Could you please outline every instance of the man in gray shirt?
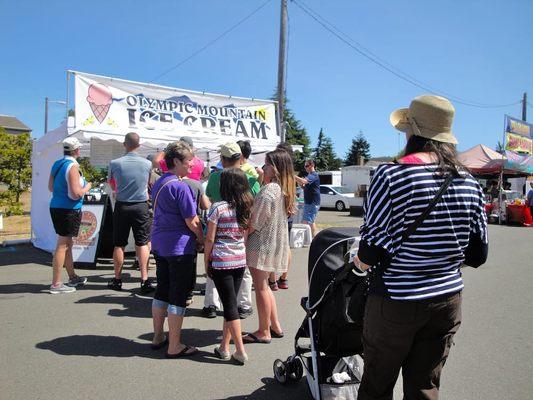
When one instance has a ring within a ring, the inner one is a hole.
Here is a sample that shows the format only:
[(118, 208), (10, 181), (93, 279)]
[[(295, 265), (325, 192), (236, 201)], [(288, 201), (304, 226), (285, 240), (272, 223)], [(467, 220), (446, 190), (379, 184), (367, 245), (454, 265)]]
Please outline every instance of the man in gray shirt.
[(149, 245), (151, 221), (148, 202), (148, 183), (153, 163), (139, 155), (136, 151), (140, 145), (140, 139), (138, 133), (130, 132), (125, 136), (124, 145), (127, 154), (110, 162), (108, 176), (109, 182), (116, 192), (116, 200), (113, 218), (113, 235), (114, 249), (113, 256), (115, 277), (108, 283), (108, 287), (114, 290), (121, 290), (122, 286), (121, 276), (124, 259), (124, 249), (128, 243), (129, 231), (133, 230), (136, 254), (138, 259), (141, 272), (141, 293), (148, 293), (154, 290), (151, 282), (148, 278)]

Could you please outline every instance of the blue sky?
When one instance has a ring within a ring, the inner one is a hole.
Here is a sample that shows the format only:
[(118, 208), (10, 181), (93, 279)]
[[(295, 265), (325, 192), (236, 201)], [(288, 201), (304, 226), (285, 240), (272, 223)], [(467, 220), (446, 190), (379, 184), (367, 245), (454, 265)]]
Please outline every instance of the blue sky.
[[(0, 78), (0, 114), (14, 115), (33, 128), (34, 137), (41, 137), (44, 127), (44, 99), (65, 100), (67, 69), (147, 82), (186, 58), (258, 8), (265, 0), (106, 1), (75, 2), (69, 1), (0, 1), (0, 48), (3, 53)], [(533, 0), (442, 0), (437, 2), (417, 0), (328, 1), (298, 0), (383, 60), (427, 85), (469, 102), (497, 105), (517, 103), (526, 91), (533, 105)], [(395, 155), (404, 141), (388, 123), (390, 111), (407, 106), (413, 97), (427, 92), (391, 74), (357, 53), (326, 30), (289, 0), (289, 44), (287, 90), (289, 106), (307, 130), (314, 144), (321, 127), (331, 137), (339, 155), (344, 156), (355, 134), (362, 130), (370, 143), (372, 156)], [(269, 98), (277, 86), (277, 73), (280, 1), (271, 0), (267, 5), (237, 28), (196, 56), (155, 82), (180, 88), (254, 98)], [(493, 108), (471, 107), (454, 102), (456, 109), (455, 131), (461, 151), (483, 142), (493, 148), (502, 135), (504, 113), (521, 118), (521, 105)], [(49, 128), (58, 125), (65, 113), (61, 106), (50, 105)], [(528, 120), (533, 121), (533, 108), (528, 106)]]

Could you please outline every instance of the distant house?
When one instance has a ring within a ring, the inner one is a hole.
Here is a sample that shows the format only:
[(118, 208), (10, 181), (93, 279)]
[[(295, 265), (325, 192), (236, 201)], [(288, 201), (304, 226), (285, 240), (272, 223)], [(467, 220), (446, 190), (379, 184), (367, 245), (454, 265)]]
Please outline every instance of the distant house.
[(394, 157), (373, 157), (375, 158), (370, 158), (365, 164), (365, 166), (374, 167), (376, 167), (380, 165), (385, 163), (389, 163), (393, 161), (394, 159)]
[(32, 129), (24, 124), (17, 118), (13, 116), (4, 115), (0, 115), (0, 127), (4, 128), (6, 132), (12, 134), (31, 133)]

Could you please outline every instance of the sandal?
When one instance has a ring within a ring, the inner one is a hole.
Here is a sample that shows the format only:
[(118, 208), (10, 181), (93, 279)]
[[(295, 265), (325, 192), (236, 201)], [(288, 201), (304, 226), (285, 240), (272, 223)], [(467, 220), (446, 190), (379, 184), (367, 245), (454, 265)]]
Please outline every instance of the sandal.
[(154, 350), (158, 350), (162, 348), (168, 344), (168, 338), (165, 336), (164, 340), (161, 342), (157, 344), (151, 344), (151, 349)]
[(248, 333), (242, 337), (243, 343), (247, 343), (248, 344), (252, 343), (267, 344), (271, 343), (271, 339), (261, 339), (251, 333)]
[(186, 345), (179, 353), (175, 354), (165, 353), (165, 357), (170, 359), (174, 359), (184, 357), (191, 356), (199, 352), (198, 348)]
[(272, 291), (277, 291), (278, 289), (278, 285), (276, 281), (273, 282), (269, 280), (268, 281), (269, 286)]
[(288, 284), (288, 280), (286, 279), (279, 278), (277, 282), (278, 288), (283, 289), (287, 289), (289, 288)]
[(275, 332), (271, 327), (270, 329), (271, 337), (273, 338), (280, 339), (278, 338), (282, 338), (284, 337), (284, 333), (283, 331), (279, 333)]

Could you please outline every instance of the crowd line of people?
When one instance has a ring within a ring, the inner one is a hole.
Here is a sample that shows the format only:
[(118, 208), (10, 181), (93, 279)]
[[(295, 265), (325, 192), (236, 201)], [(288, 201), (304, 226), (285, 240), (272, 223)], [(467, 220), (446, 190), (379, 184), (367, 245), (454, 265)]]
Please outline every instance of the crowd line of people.
[[(116, 190), (116, 201), (114, 217), (115, 277), (108, 283), (111, 289), (120, 290), (124, 247), (129, 229), (133, 229), (141, 273), (141, 292), (155, 291), (152, 306), (154, 334), (152, 344), (154, 350), (166, 347), (166, 357), (177, 358), (196, 354), (198, 348), (181, 342), (181, 329), (196, 277), (196, 254), (203, 250), (208, 280), (204, 308), (208, 317), (222, 304), (224, 316), (222, 340), (214, 350), (217, 357), (243, 365), (247, 360), (245, 343), (266, 343), (285, 334), (279, 320), (274, 289), (288, 287), (286, 275), (290, 261), (289, 234), (291, 219), (295, 212), (295, 184), (303, 185), (305, 201), (304, 218), (316, 234), (315, 218), (320, 202), (318, 181), (312, 160), (305, 161), (307, 177), (296, 177), (290, 152), (284, 144), (266, 154), (264, 167), (256, 170), (246, 161), (250, 154), (249, 144), (229, 142), (220, 147), (222, 170), (211, 174), (204, 189), (192, 178), (202, 176), (203, 164), (195, 160), (192, 141), (189, 137), (168, 145), (165, 151), (151, 157), (151, 163), (136, 153), (139, 143), (138, 134), (128, 133), (124, 141), (127, 155), (111, 162), (109, 176)], [(408, 108), (398, 109), (390, 115), (391, 125), (406, 134), (405, 154), (397, 162), (380, 166), (374, 174), (365, 203), (364, 222), (360, 229), (361, 239), (354, 263), (358, 269), (372, 271), (362, 333), (365, 365), (358, 399), (391, 399), (398, 376), (402, 370), (404, 399), (438, 399), (441, 373), (462, 320), (461, 312), (463, 283), (461, 269), (463, 265), (478, 267), (486, 261), (488, 250), (487, 221), (480, 184), (456, 161), (456, 138), (451, 129), (455, 110), (448, 100), (440, 96), (424, 95), (414, 99)], [(59, 240), (54, 254), (51, 293), (67, 293), (87, 280), (75, 274), (72, 261), (72, 237), (77, 235), (81, 214), (82, 197), (91, 188), (82, 177), (75, 159), (79, 154), (80, 142), (68, 137), (63, 143), (65, 156), (53, 165), (48, 186), (53, 193), (50, 211)], [(259, 327), (253, 332), (242, 335), (240, 320), (251, 312), (251, 289), (254, 284)], [(154, 253), (157, 269), (157, 288), (153, 287), (147, 275), (148, 253)], [(61, 282), (60, 273), (64, 264), (70, 278), (66, 286)], [(162, 176), (149, 178), (154, 166), (161, 170)], [(165, 319), (168, 323), (168, 337), (164, 332)], [(230, 348), (231, 339), (236, 347), (232, 355)]]
[[(195, 156), (192, 138), (185, 137), (168, 145), (163, 151), (145, 158), (138, 153), (141, 138), (133, 131), (124, 137), (125, 155), (110, 162), (108, 180), (114, 196), (113, 227), (113, 249), (114, 276), (108, 283), (108, 289), (122, 291), (122, 271), (125, 250), (131, 229), (135, 243), (135, 250), (141, 275), (140, 292), (144, 294), (154, 292), (152, 307), (154, 334), (152, 348), (157, 349), (168, 346), (166, 354), (170, 359), (195, 354), (199, 349), (182, 343), (180, 334), (186, 309), (193, 301), (193, 292), (196, 284), (198, 252), (204, 252), (206, 279), (203, 316), (214, 319), (218, 310), (223, 310), (224, 320), (222, 341), (214, 353), (219, 357), (243, 364), (247, 358), (243, 343), (270, 343), (272, 338), (281, 338), (284, 334), (278, 317), (276, 300), (272, 291), (289, 288), (287, 274), (290, 261), (289, 235), (296, 208), (296, 182), (305, 187), (306, 198), (318, 195), (318, 175), (312, 170), (313, 160), (306, 161), (307, 180), (297, 177), (294, 171), (292, 148), (288, 143), (281, 143), (277, 149), (266, 154), (263, 168), (253, 167), (248, 161), (252, 149), (248, 141), (229, 142), (219, 147), (221, 169), (208, 173), (202, 160)], [(87, 278), (75, 275), (72, 259), (72, 238), (76, 236), (80, 227), (83, 196), (92, 186), (84, 180), (76, 160), (80, 153), (81, 144), (75, 137), (63, 140), (64, 156), (53, 165), (50, 177), (50, 190), (53, 194), (50, 209), (54, 226), (59, 238), (53, 261), (54, 273), (50, 293), (69, 293), (85, 283)], [(252, 314), (252, 285), (255, 291), (259, 326), (254, 332), (242, 336), (240, 320)], [(149, 253), (153, 253), (156, 265), (157, 286), (148, 278)], [(59, 276), (63, 265), (68, 269), (69, 281), (64, 285)], [(317, 210), (315, 206), (305, 217), (313, 225)], [(229, 346), (232, 339), (237, 350), (231, 356)], [(168, 338), (164, 333), (164, 321), (168, 321)]]

